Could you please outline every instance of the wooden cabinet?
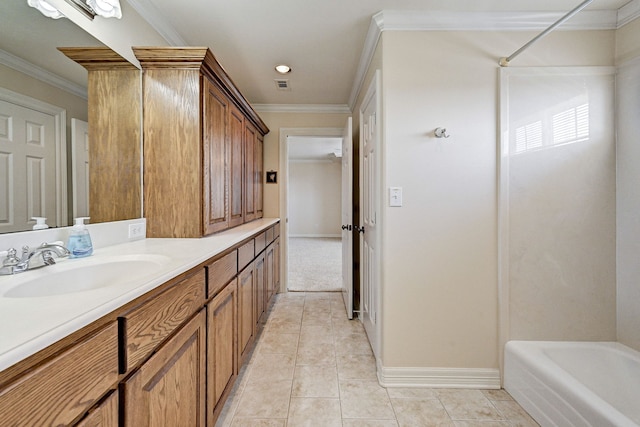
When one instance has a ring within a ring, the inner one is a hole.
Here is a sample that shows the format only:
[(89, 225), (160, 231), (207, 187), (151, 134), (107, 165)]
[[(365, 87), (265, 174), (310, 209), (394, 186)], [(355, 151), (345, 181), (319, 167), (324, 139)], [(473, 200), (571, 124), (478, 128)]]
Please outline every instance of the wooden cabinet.
[(201, 310), (197, 315), (184, 326), (171, 338), (122, 385), (124, 396), (124, 414), (125, 427), (167, 426), (204, 426), (205, 414), (206, 330), (205, 311)]
[(254, 263), (252, 262), (239, 274), (238, 281), (238, 338), (239, 354), (241, 361), (245, 359), (247, 354), (250, 349), (255, 333), (254, 311), (255, 277)]
[(204, 185), (204, 234), (209, 234), (229, 227), (230, 199), (226, 196), (229, 189), (229, 166), (231, 158), (231, 141), (227, 136), (228, 132), (227, 125), (230, 106), (226, 96), (212, 83), (207, 79), (203, 79), (203, 116), (207, 118), (203, 123), (203, 163)]
[(178, 328), (199, 309), (204, 306), (205, 298), (205, 271), (201, 268), (196, 273), (174, 285), (167, 290), (147, 301), (142, 302), (138, 307), (119, 317), (120, 329), (123, 333), (126, 345), (123, 349), (121, 362), (122, 366), (121, 373), (125, 373), (132, 369), (141, 361), (154, 351), (156, 347)]
[(266, 308), (266, 297), (265, 286), (267, 283), (265, 273), (265, 253), (261, 252), (256, 258), (254, 262), (255, 273), (255, 299), (254, 322), (259, 322)]
[(244, 210), (244, 196), (245, 192), (244, 183), (244, 165), (243, 160), (244, 146), (243, 142), (244, 138), (245, 119), (241, 111), (233, 105), (231, 105), (228, 124), (231, 155), (229, 165), (229, 207), (230, 211), (229, 218), (229, 227), (233, 227), (241, 224), (245, 221)]
[(80, 422), (75, 427), (119, 427), (119, 415), (118, 392), (114, 390), (103, 402), (98, 405)]
[(0, 424), (8, 426), (45, 425), (70, 425), (87, 411), (118, 382), (118, 361), (117, 324), (113, 322), (108, 326), (27, 373), (5, 388), (0, 393)]
[(255, 189), (256, 209), (256, 217), (261, 219), (264, 215), (263, 208), (264, 203), (263, 180), (265, 175), (264, 172), (264, 164), (263, 160), (264, 156), (264, 135), (258, 134), (256, 141), (256, 177), (254, 191)]
[(237, 377), (241, 363), (247, 358), (278, 281), (279, 235), (277, 227), (270, 227), (234, 245), (221, 254), (128, 303), (99, 320), (35, 355), (33, 361), (26, 361), (14, 370), (3, 371), (0, 384), (0, 425), (74, 425), (78, 427), (184, 426), (213, 426)]
[(256, 199), (262, 204), (262, 187), (256, 185), (256, 171), (262, 171), (262, 154), (256, 158), (256, 152), (261, 149), (256, 141), (268, 132), (268, 128), (237, 89), (207, 48), (132, 48), (144, 71), (143, 76), (144, 205), (148, 237), (200, 237), (258, 218)]
[(140, 70), (107, 47), (69, 47), (59, 49), (63, 54), (88, 69), (88, 114), (89, 132), (88, 136), (89, 158), (89, 215), (92, 223), (140, 218), (141, 214), (141, 151), (140, 136), (142, 112), (141, 99)]
[(207, 399), (208, 425), (214, 427), (216, 419), (224, 404), (224, 400), (230, 391), (238, 374), (238, 366), (239, 360), (237, 339), (238, 279), (234, 278), (207, 306), (207, 333), (208, 337), (207, 352)]

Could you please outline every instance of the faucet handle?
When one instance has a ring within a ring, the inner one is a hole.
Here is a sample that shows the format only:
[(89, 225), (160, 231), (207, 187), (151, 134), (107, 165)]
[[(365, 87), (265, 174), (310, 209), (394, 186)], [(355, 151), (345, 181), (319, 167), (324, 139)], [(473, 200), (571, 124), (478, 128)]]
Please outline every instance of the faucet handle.
[(5, 251), (0, 251), (0, 257), (4, 256), (6, 257), (3, 262), (3, 266), (12, 266), (17, 265), (20, 261), (20, 260), (17, 256), (17, 252), (15, 248), (11, 248)]

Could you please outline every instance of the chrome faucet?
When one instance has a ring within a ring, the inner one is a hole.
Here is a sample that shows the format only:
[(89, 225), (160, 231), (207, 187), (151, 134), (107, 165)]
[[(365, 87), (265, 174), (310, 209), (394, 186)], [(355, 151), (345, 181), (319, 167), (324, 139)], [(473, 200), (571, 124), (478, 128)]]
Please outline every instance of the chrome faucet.
[(12, 248), (2, 253), (6, 256), (0, 268), (0, 275), (6, 275), (17, 274), (29, 270), (35, 269), (49, 265), (55, 264), (54, 254), (59, 258), (67, 257), (71, 254), (68, 249), (63, 246), (62, 242), (53, 242), (51, 243), (44, 243), (36, 248), (32, 249), (25, 245), (22, 249), (22, 256), (18, 258), (16, 249)]

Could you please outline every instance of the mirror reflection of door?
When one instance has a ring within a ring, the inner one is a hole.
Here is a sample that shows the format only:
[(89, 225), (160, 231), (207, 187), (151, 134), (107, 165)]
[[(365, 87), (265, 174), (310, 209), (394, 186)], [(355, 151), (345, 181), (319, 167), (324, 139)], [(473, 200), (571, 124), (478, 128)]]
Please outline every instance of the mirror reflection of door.
[(73, 214), (74, 218), (81, 217), (89, 217), (89, 161), (88, 122), (73, 118), (71, 121), (72, 149), (72, 162)]
[(31, 217), (46, 217), (50, 225), (55, 225), (57, 220), (56, 203), (57, 194), (56, 187), (56, 116), (45, 112), (6, 100), (0, 100), (0, 177), (0, 232), (22, 231), (30, 229), (35, 222)]

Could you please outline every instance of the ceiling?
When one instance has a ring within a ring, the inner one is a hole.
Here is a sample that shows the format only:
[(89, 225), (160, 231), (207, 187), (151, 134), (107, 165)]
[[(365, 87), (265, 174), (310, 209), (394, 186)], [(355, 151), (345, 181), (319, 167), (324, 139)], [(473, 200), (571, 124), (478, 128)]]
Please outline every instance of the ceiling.
[[(418, 14), (453, 11), (458, 12), (553, 11), (563, 14), (580, 4), (582, 0), (232, 0), (128, 0), (138, 11), (145, 10), (143, 16), (152, 16), (166, 29), (173, 29), (178, 36), (173, 36), (172, 43), (210, 47), (218, 60), (231, 76), (246, 98), (253, 104), (324, 104), (343, 105), (348, 104), (372, 16), (381, 10), (408, 11)], [(617, 10), (630, 0), (594, 0), (586, 10)], [(278, 91), (274, 81), (277, 77), (289, 79), (291, 91)], [(283, 77), (274, 71), (274, 65), (285, 63), (292, 67), (292, 72)]]
[[(437, 22), (441, 14), (451, 12), (477, 17), (471, 13), (517, 12), (553, 12), (559, 17), (579, 4), (581, 0), (231, 0), (119, 0), (128, 3), (165, 37), (169, 45), (208, 46), (251, 104), (286, 106), (316, 106), (341, 107), (347, 111), (353, 89), (358, 83), (359, 66), (373, 16), (380, 11), (406, 12), (403, 17), (426, 16)], [(56, 50), (55, 46), (94, 46), (100, 43), (65, 19), (51, 20), (26, 5), (27, 0), (1, 0), (0, 5), (0, 63), (7, 60), (2, 51), (21, 56), (29, 63), (45, 69), (81, 87), (86, 85), (86, 70), (70, 61)], [(593, 0), (586, 11), (616, 11), (630, 0)], [(284, 76), (275, 72), (274, 65), (286, 62), (294, 71)], [(290, 91), (278, 90), (274, 79), (289, 79)], [(635, 4), (640, 4), (640, 0), (631, 0)]]
[(342, 138), (315, 137), (289, 136), (287, 141), (288, 151), (288, 157), (290, 161), (336, 161), (341, 160)]

